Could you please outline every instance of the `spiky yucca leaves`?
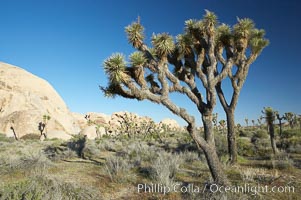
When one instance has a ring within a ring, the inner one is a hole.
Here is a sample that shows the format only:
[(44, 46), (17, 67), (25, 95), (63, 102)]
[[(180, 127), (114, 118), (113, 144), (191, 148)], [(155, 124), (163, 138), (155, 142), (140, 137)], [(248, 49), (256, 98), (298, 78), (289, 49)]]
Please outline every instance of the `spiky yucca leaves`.
[(132, 44), (134, 48), (140, 48), (142, 46), (145, 35), (144, 37), (144, 27), (140, 24), (139, 20), (138, 22), (135, 22), (125, 28), (125, 32), (127, 33), (128, 42)]
[(204, 21), (200, 20), (197, 20), (191, 19), (186, 21), (185, 22), (185, 29), (186, 33), (188, 33), (194, 37), (197, 41), (200, 41), (204, 35), (206, 31), (205, 26), (205, 25)]
[(180, 55), (186, 55), (192, 53), (193, 49), (192, 50), (193, 44), (193, 38), (191, 38), (191, 36), (187, 34), (179, 34), (176, 38), (177, 44), (176, 42), (176, 47)]
[(252, 20), (247, 18), (241, 19), (237, 18), (238, 22), (233, 28), (234, 32), (235, 45), (238, 52), (242, 52), (245, 51), (248, 45), (248, 41), (250, 37), (251, 32), (254, 27), (255, 26), (253, 21)]
[(206, 29), (206, 31), (207, 35), (212, 36), (214, 34), (215, 30), (215, 26), (217, 25), (218, 21), (217, 22), (217, 17), (214, 13), (207, 10), (205, 10), (206, 14), (204, 16), (204, 22)]
[(265, 34), (265, 31), (262, 29), (253, 29), (251, 33), (251, 38), (249, 44), (249, 45), (251, 49), (252, 53), (257, 54), (259, 54), (263, 49), (264, 48), (269, 45), (269, 40), (268, 40), (264, 38)]
[(231, 41), (233, 37), (231, 30), (231, 27), (230, 26), (225, 24), (220, 24), (222, 25), (218, 26), (216, 32), (217, 32), (216, 39), (218, 44), (220, 42), (223, 46), (228, 45), (232, 44), (231, 43)]
[(266, 107), (265, 109), (264, 107), (264, 112), (266, 121), (268, 125), (272, 125), (275, 119), (275, 114), (274, 110), (270, 107)]
[(147, 60), (142, 52), (138, 52), (138, 51), (133, 53), (128, 57), (130, 58), (130, 62), (131, 66), (135, 67), (136, 66), (143, 66), (147, 61)]
[(101, 87), (99, 87), (102, 92), (103, 92), (105, 97), (110, 98), (115, 98), (117, 94), (118, 95), (119, 95), (126, 98), (133, 99), (134, 99), (134, 96), (133, 96), (129, 93), (124, 90), (120, 84), (112, 83), (108, 83), (110, 84), (106, 87), (99, 86)]
[(124, 54), (116, 53), (114, 54), (104, 61), (104, 69), (106, 74), (108, 75), (110, 82), (114, 84), (114, 85), (117, 84), (124, 82), (126, 79), (125, 75), (126, 65)]
[(130, 63), (132, 67), (132, 77), (140, 86), (145, 88), (147, 85), (146, 80), (145, 82), (144, 71), (144, 65), (147, 61), (147, 60), (142, 52), (135, 52), (130, 55)]
[(234, 31), (235, 37), (242, 38), (248, 38), (251, 32), (255, 25), (253, 21), (254, 20), (252, 20), (248, 18), (241, 19), (237, 18), (238, 22), (235, 26), (234, 24)]
[(161, 58), (167, 56), (167, 55), (172, 53), (175, 47), (174, 41), (172, 36), (166, 33), (162, 33), (162, 34), (153, 35), (152, 38), (152, 44), (154, 48), (157, 55)]

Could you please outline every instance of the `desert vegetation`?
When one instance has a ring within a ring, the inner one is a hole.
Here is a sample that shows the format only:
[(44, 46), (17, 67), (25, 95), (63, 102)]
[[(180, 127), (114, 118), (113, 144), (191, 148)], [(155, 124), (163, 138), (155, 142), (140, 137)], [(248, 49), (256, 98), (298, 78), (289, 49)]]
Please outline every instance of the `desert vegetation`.
[[(105, 135), (94, 140), (87, 140), (84, 136), (78, 135), (67, 141), (56, 139), (46, 139), (40, 142), (39, 135), (23, 137), (18, 140), (0, 134), (0, 181), (1, 186), (0, 193), (0, 199), (134, 199), (216, 199), (225, 198), (225, 194), (211, 192), (207, 190), (198, 193), (188, 192), (172, 192), (165, 194), (161, 192), (138, 192), (137, 185), (142, 183), (150, 186), (155, 183), (171, 187), (186, 187), (190, 184), (203, 189), (206, 184), (215, 183), (210, 174), (210, 170), (206, 164), (206, 155), (200, 151), (188, 132), (181, 129), (157, 133), (152, 137), (147, 137), (143, 134), (138, 134), (132, 137), (125, 133), (113, 136)], [(227, 135), (220, 130), (215, 130), (215, 142), (219, 158), (225, 174), (231, 184), (238, 186), (246, 183), (252, 186), (264, 185), (273, 186), (293, 186), (296, 191), (288, 193), (260, 193), (254, 196), (250, 192), (240, 193), (227, 193), (226, 197), (230, 199), (295, 199), (299, 196), (301, 159), (301, 131), (298, 127), (290, 128), (289, 124), (284, 124), (283, 129), (283, 137), (279, 136), (279, 127), (275, 125), (274, 140), (279, 151), (274, 155), (270, 141), (270, 137), (266, 126), (243, 127), (235, 133), (237, 137), (238, 163), (234, 165), (229, 164), (227, 148)]]

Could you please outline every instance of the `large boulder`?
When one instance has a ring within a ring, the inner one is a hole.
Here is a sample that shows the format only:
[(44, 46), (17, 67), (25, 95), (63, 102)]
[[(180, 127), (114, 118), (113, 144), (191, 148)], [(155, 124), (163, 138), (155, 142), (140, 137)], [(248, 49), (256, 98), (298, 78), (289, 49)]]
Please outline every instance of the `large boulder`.
[(167, 127), (173, 130), (176, 130), (181, 128), (181, 127), (176, 120), (168, 118), (163, 119), (160, 123), (161, 124), (165, 124), (163, 125), (169, 126)]
[[(3, 63), (0, 62), (0, 132), (7, 134), (8, 136), (12, 136), (14, 131), (19, 138), (27, 134), (40, 134), (39, 128), (39, 123), (43, 122), (43, 116), (47, 115), (51, 117), (47, 124), (46, 128), (48, 132), (56, 132), (56, 137), (60, 137), (58, 133), (77, 134), (80, 130), (78, 125), (71, 114), (62, 98), (60, 96), (48, 82), (18, 67)], [(62, 134), (63, 140), (66, 136)]]

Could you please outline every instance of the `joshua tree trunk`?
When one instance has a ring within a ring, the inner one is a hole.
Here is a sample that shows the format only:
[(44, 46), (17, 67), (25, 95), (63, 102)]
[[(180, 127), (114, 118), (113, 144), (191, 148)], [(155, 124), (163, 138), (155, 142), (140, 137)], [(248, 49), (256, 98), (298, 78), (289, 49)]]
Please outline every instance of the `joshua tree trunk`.
[(208, 115), (203, 115), (202, 120), (204, 126), (205, 140), (206, 140), (208, 145), (204, 145), (202, 146), (203, 148), (202, 149), (204, 152), (210, 171), (213, 178), (216, 182), (222, 185), (227, 185), (228, 183), (227, 177), (224, 173), (222, 166), (218, 157), (215, 145), (214, 137), (214, 133), (212, 123), (212, 114), (206, 114)]
[(268, 127), (269, 132), (270, 136), (271, 144), (273, 152), (273, 154), (279, 153), (278, 152), (275, 141), (274, 126), (273, 124), (269, 124)]
[(224, 95), (223, 91), (221, 87), (221, 83), (216, 86), (216, 90), (220, 101), (223, 108), (226, 114), (227, 122), (227, 136), (228, 146), (229, 162), (233, 165), (237, 163), (237, 148), (235, 130), (235, 118), (234, 114), (235, 110), (237, 104), (240, 91), (235, 87), (233, 87), (237, 89), (233, 91), (231, 102), (230, 105), (227, 101)]
[(208, 164), (211, 175), (213, 179), (217, 184), (222, 185), (229, 185), (228, 179), (227, 178), (225, 174), (219, 159), (217, 153), (215, 146), (214, 135), (212, 123), (212, 115), (208, 114), (210, 115), (204, 116), (202, 117), (202, 121), (204, 126), (205, 142), (199, 135), (196, 130), (195, 126), (191, 123), (187, 128), (188, 131), (196, 143), (198, 148), (201, 152), (205, 154), (206, 160)]
[(226, 111), (227, 123), (227, 132), (228, 148), (229, 160), (231, 164), (235, 164), (237, 161), (237, 148), (236, 139), (235, 128), (235, 124), (234, 111), (230, 109)]

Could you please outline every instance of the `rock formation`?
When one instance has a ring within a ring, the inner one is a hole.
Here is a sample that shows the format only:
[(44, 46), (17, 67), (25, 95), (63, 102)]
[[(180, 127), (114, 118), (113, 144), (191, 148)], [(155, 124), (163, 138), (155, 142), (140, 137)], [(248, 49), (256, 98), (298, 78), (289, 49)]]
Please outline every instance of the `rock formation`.
[(3, 63), (0, 62), (0, 133), (4, 133), (9, 136), (13, 136), (12, 128), (18, 138), (31, 133), (40, 134), (39, 127), (39, 123), (43, 121), (43, 116), (46, 115), (50, 116), (45, 129), (49, 134), (54, 133), (55, 137), (60, 137), (60, 132), (65, 139), (67, 137), (64, 134), (77, 134), (79, 131), (79, 127), (62, 99), (59, 95), (48, 82), (18, 67)]

